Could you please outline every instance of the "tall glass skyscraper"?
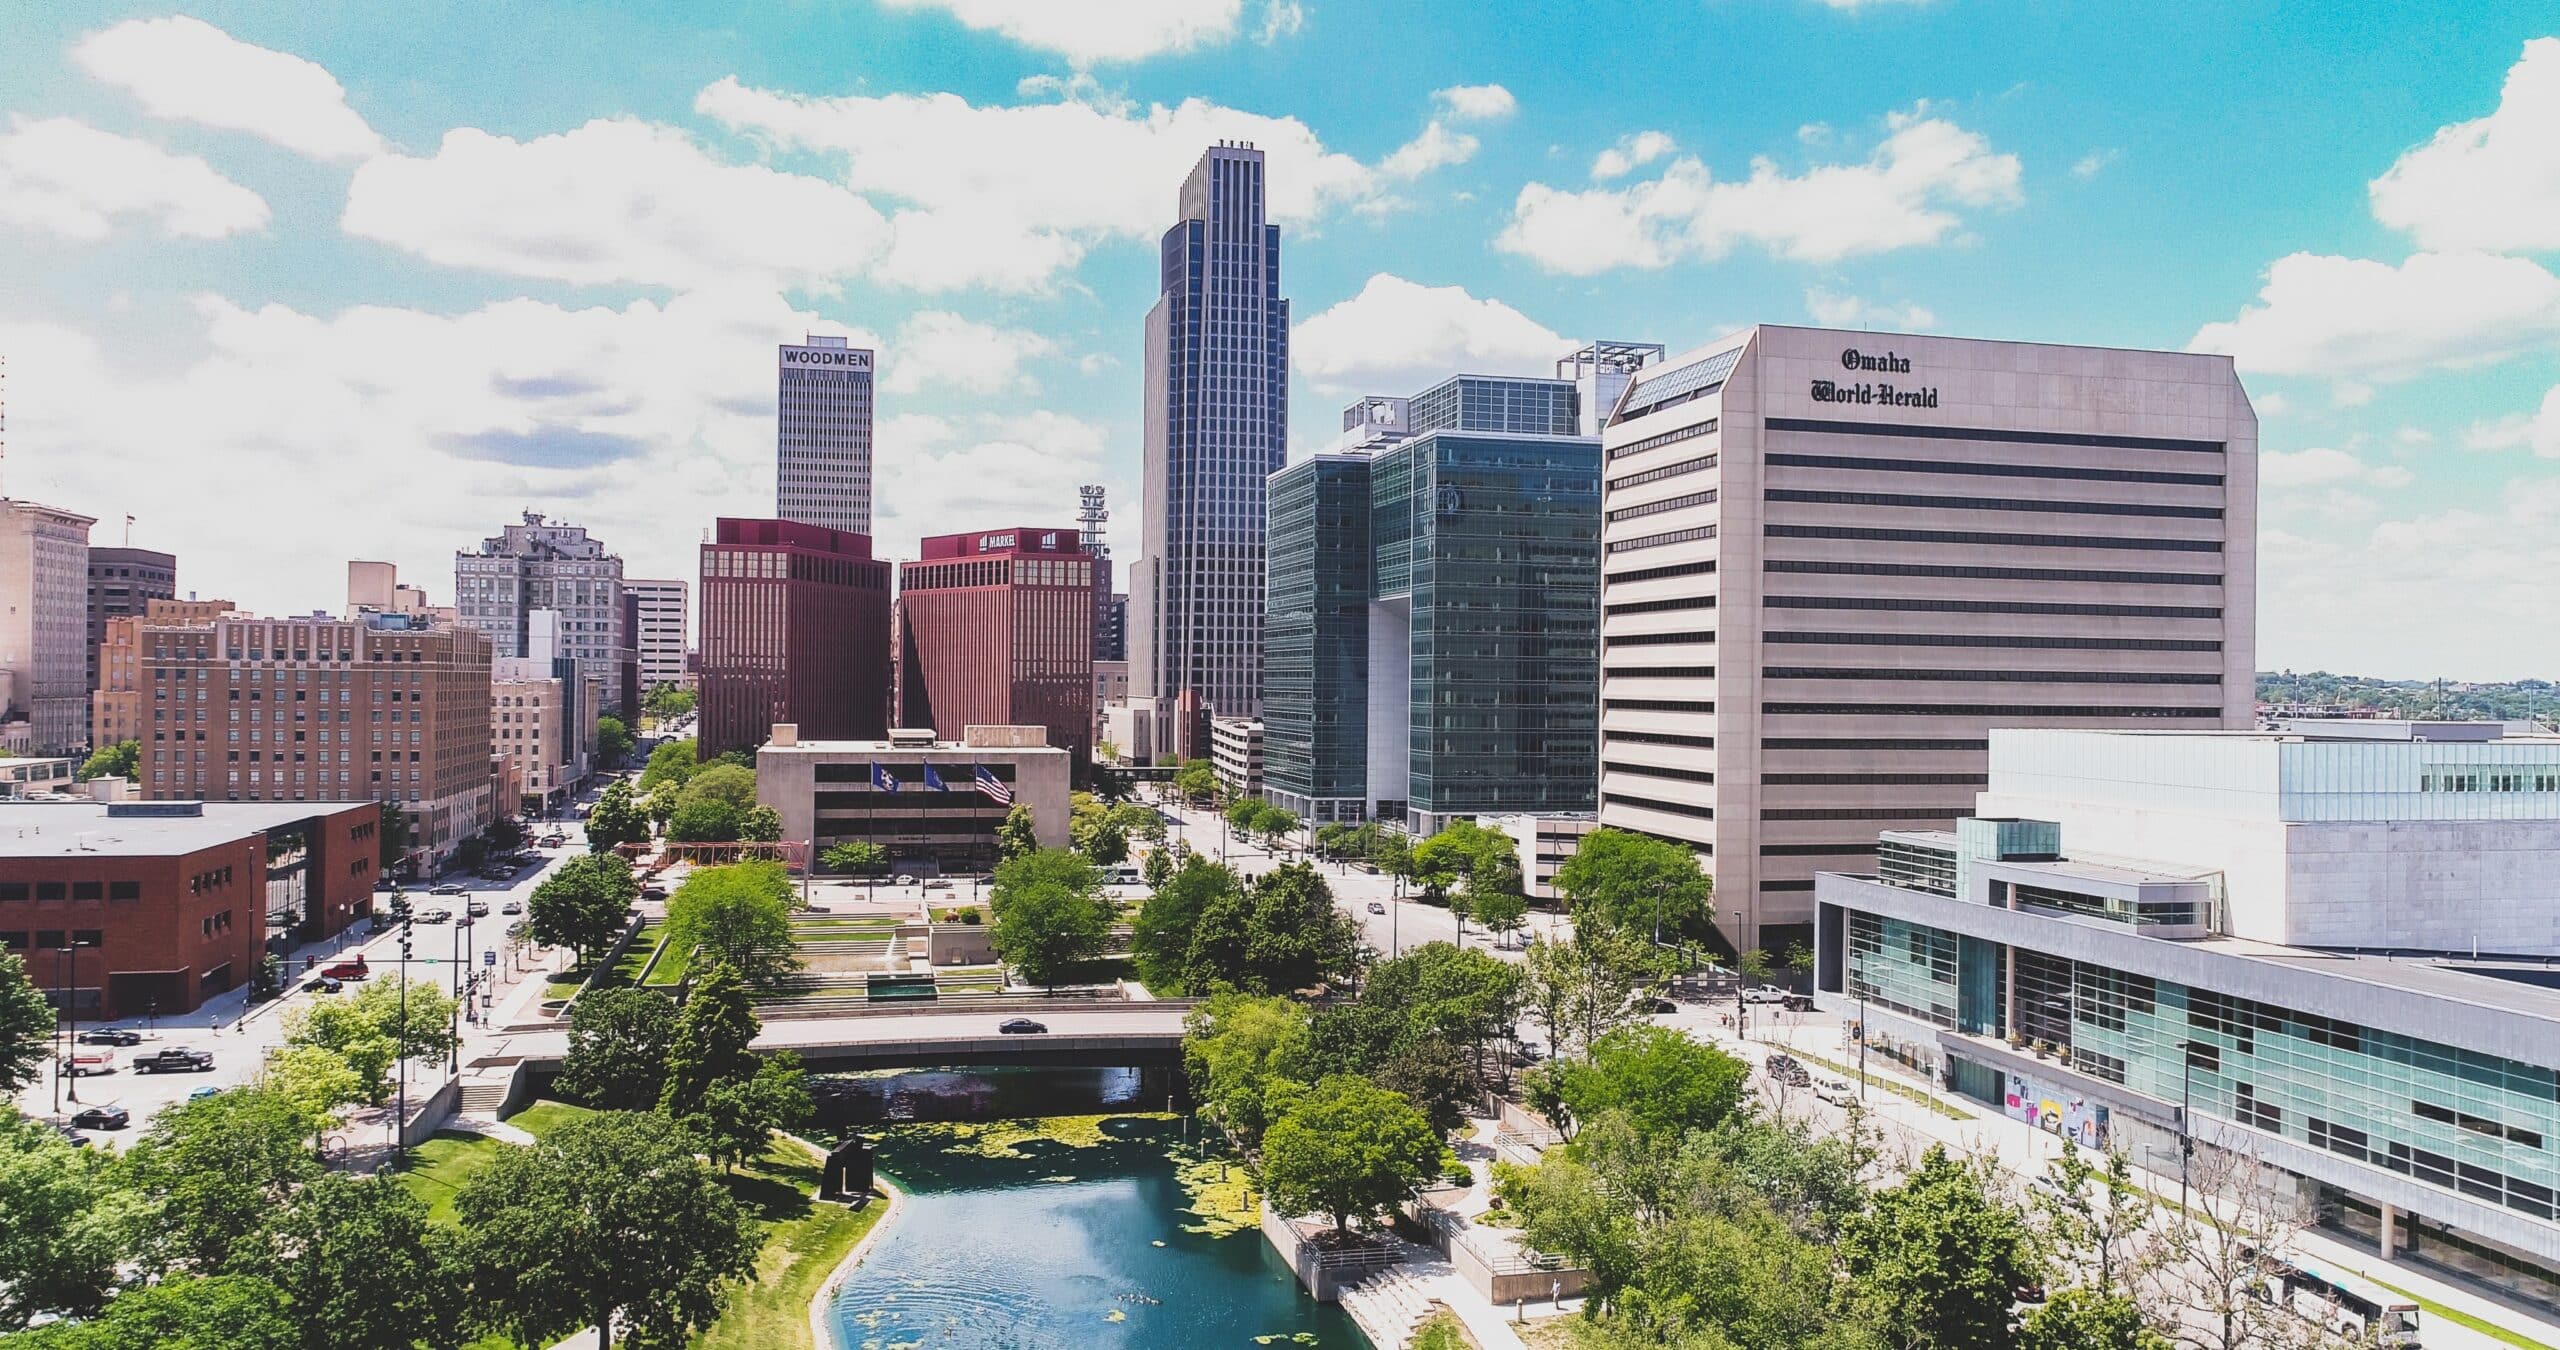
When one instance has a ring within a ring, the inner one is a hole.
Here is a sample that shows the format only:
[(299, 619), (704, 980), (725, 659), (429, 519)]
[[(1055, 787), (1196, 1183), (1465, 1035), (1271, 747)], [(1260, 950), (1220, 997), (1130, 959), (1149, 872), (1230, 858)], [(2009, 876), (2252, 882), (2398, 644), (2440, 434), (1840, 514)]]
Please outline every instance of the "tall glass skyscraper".
[(804, 344), (778, 347), (777, 517), (781, 519), (864, 535), (871, 532), (874, 399), (874, 352), (850, 347), (844, 337), (810, 335)]
[(1575, 381), (1459, 376), (1408, 400), (1368, 399), (1348, 410), (1343, 444), (1286, 468), (1270, 478), (1267, 689), (1264, 707), (1264, 788), (1270, 799), (1318, 821), (1381, 819), (1429, 834), (1451, 819), (1481, 814), (1590, 812), (1597, 778), (1600, 445), (1582, 429)]
[(1130, 582), (1131, 693), (1170, 702), (1191, 691), (1219, 715), (1252, 716), (1261, 704), (1266, 479), (1286, 461), (1288, 304), (1280, 295), (1280, 236), (1265, 220), (1263, 154), (1247, 144), (1223, 143), (1208, 149), (1181, 188), (1180, 220), (1161, 237), (1161, 296), (1146, 320), (1144, 455), (1145, 539)]

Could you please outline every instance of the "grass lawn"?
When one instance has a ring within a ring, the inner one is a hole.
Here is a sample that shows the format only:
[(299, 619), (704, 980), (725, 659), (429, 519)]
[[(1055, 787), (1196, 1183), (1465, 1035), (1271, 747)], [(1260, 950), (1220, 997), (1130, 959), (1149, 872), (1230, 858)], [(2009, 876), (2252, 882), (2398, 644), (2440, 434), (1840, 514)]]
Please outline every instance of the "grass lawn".
[(441, 1131), (412, 1150), (406, 1167), (399, 1173), (402, 1186), (429, 1205), (431, 1220), (446, 1224), (455, 1223), (454, 1196), (471, 1177), (483, 1169), (502, 1151), (513, 1146), (494, 1138)]
[[(1947, 1118), (1959, 1120), (1971, 1120), (1977, 1118), (1974, 1113), (1952, 1105), (1924, 1090), (1884, 1076), (1870, 1073), (1863, 1076), (1868, 1084), (1918, 1103)], [(1854, 1085), (1863, 1077), (1855, 1068), (1820, 1056), (1811, 1054), (1789, 1045), (1780, 1047), (1795, 1058), (1822, 1066), (1845, 1078)]]
[(657, 947), (664, 939), (662, 927), (654, 921), (646, 922), (628, 947), (620, 961), (596, 983), (598, 988), (618, 988), (636, 984)]
[(1475, 1350), (1475, 1342), (1468, 1334), (1461, 1320), (1453, 1313), (1444, 1308), (1433, 1314), (1418, 1327), (1410, 1344), (1411, 1350)]
[(507, 1124), (515, 1126), (539, 1138), (566, 1124), (596, 1114), (593, 1110), (560, 1101), (545, 1099), (536, 1102), (506, 1120)]
[(808, 1305), (836, 1268), (889, 1208), (877, 1199), (858, 1213), (835, 1205), (817, 1205), (812, 1198), (820, 1178), (820, 1161), (794, 1142), (776, 1138), (762, 1156), (747, 1163), (728, 1179), (733, 1192), (753, 1216), (771, 1225), (758, 1259), (756, 1283), (733, 1290), (721, 1319), (693, 1343), (701, 1350), (813, 1350)]
[(677, 985), (681, 983), (688, 971), (693, 952), (692, 947), (681, 951), (667, 950), (659, 957), (655, 966), (649, 970), (646, 984), (652, 987)]
[(2532, 1339), (2481, 1318), (2464, 1313), (2387, 1282), (2376, 1279), (2375, 1283), (2419, 1304), (2425, 1317), (2449, 1322), (2523, 1350), (2553, 1350), (2547, 1343)]

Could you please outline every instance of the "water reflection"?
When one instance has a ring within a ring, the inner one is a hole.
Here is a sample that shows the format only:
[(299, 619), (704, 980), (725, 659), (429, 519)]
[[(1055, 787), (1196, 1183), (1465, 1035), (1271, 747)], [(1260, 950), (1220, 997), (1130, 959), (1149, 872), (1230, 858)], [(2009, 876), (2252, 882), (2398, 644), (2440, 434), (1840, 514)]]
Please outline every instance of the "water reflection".
[[(1139, 1108), (1162, 1112), (1174, 1076), (1169, 1070), (1001, 1069), (916, 1071), (830, 1078), (826, 1110), (833, 1125), (863, 1128), (880, 1141), (880, 1167), (909, 1193), (895, 1224), (842, 1289), (831, 1316), (841, 1350), (1080, 1346), (1143, 1350), (1262, 1345), (1357, 1350), (1366, 1343), (1339, 1309), (1310, 1301), (1249, 1222), (1219, 1224), (1187, 1210), (1216, 1208), (1215, 1187), (1235, 1166), (1193, 1154), (1180, 1121), (1161, 1115), (1113, 1114)], [(1015, 1119), (1026, 1103), (1045, 1119)]]

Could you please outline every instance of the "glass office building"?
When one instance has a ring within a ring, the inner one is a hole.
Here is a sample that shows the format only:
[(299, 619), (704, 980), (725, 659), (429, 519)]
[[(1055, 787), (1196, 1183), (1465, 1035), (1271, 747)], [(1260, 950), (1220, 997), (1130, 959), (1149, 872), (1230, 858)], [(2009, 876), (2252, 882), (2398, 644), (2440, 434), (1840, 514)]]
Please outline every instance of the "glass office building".
[(1376, 400), (1353, 410), (1394, 404), (1398, 416), (1353, 432), (1346, 446), (1291, 465), (1270, 478), (1264, 752), (1266, 796), (1316, 821), (1383, 819), (1427, 834), (1455, 816), (1590, 811), (1597, 775), (1598, 439), (1580, 435), (1572, 381), (1460, 376), (1408, 400)]
[[(2554, 1307), (2560, 1303), (2560, 996), (2539, 960), (2386, 957), (2220, 937), (2213, 916), (2249, 899), (2216, 894), (2227, 875), (2200, 866), (2067, 856), (2048, 822), (1976, 819), (1954, 831), (1887, 834), (1878, 876), (1821, 875), (1817, 892), (1817, 999), (1955, 1090), (2155, 1168), (2175, 1171), (2180, 1133), (2279, 1168), (2283, 1197), (2301, 1217)], [(1996, 832), (2041, 825), (2032, 844)]]

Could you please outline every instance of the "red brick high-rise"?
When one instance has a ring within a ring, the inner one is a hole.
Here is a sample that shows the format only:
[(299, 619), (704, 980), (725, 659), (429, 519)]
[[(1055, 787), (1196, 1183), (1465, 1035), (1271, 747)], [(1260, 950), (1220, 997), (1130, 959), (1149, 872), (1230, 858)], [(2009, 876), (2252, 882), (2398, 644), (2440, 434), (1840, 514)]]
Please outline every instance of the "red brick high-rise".
[(969, 724), (1043, 725), (1051, 746), (1068, 750), (1078, 768), (1089, 762), (1093, 732), (1094, 557), (1081, 547), (1077, 529), (1009, 528), (923, 539), (920, 560), (901, 564), (899, 616), (899, 723), (957, 739)]
[(761, 746), (776, 722), (796, 723), (802, 740), (881, 739), (889, 726), (890, 586), (888, 563), (873, 559), (868, 536), (788, 520), (722, 518), (700, 555), (699, 751), (704, 757)]

